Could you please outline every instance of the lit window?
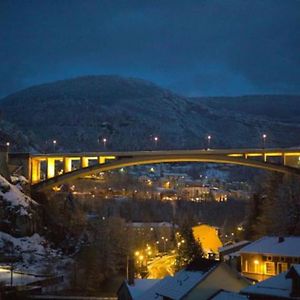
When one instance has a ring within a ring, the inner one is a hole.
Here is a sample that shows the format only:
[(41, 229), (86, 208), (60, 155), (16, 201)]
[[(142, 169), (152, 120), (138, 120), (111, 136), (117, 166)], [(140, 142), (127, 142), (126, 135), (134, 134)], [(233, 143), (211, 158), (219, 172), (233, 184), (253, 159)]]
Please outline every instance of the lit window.
[(288, 270), (288, 264), (286, 263), (278, 263), (277, 266), (277, 274), (284, 272)]
[(248, 272), (248, 260), (244, 260), (243, 268), (244, 267), (243, 269), (245, 269), (242, 271), (247, 272)]
[(266, 262), (265, 265), (265, 273), (268, 275), (275, 275), (275, 267), (274, 262)]

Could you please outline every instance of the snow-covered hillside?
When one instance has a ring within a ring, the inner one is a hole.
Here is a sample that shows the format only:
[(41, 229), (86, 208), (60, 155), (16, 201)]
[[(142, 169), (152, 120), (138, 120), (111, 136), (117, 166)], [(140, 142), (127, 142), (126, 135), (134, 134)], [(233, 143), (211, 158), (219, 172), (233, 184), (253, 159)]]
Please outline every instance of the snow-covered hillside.
[(1, 100), (0, 105), (4, 120), (16, 125), (37, 145), (46, 151), (53, 151), (53, 139), (57, 140), (56, 150), (67, 151), (87, 151), (104, 150), (102, 138), (107, 138), (106, 150), (137, 150), (154, 148), (153, 136), (157, 134), (160, 138), (157, 147), (163, 149), (202, 148), (207, 146), (207, 134), (212, 135), (211, 147), (262, 147), (261, 135), (264, 131), (268, 134), (267, 146), (290, 146), (298, 145), (298, 137), (300, 133), (298, 113), (300, 109), (300, 96), (289, 97), (287, 106), (285, 96), (249, 96), (246, 101), (235, 98), (197, 98), (191, 99), (174, 93), (149, 82), (132, 78), (125, 78), (118, 76), (86, 76), (37, 86), (13, 94)]
[(22, 188), (18, 185), (14, 185), (10, 183), (0, 175), (0, 257), (4, 263), (7, 258), (12, 256), (17, 258), (18, 262), (14, 263), (14, 267), (18, 271), (36, 274), (57, 274), (70, 261), (64, 256), (61, 251), (53, 249), (48, 241), (43, 237), (39, 235), (36, 231), (39, 220), (39, 204), (22, 192)]
[(35, 201), (28, 196), (22, 192), (20, 186), (16, 186), (10, 183), (4, 178), (0, 175), (0, 230), (13, 235), (17, 236), (21, 236), (31, 234), (35, 231), (37, 224), (37, 210), (39, 206)]
[(2, 202), (6, 203), (7, 208), (9, 209), (9, 206), (18, 211), (15, 212), (21, 215), (28, 215), (30, 206), (35, 205), (33, 206), (38, 205), (35, 201), (28, 196), (21, 192), (19, 188), (18, 187), (11, 184), (4, 178), (0, 175), (0, 198)]
[(70, 263), (71, 259), (63, 255), (63, 253), (59, 250), (52, 248), (48, 241), (43, 237), (36, 233), (31, 236), (16, 238), (6, 233), (0, 231), (0, 253), (2, 252), (3, 257), (15, 256), (18, 260), (14, 265), (15, 270), (36, 275), (55, 275), (63, 273), (64, 268)]

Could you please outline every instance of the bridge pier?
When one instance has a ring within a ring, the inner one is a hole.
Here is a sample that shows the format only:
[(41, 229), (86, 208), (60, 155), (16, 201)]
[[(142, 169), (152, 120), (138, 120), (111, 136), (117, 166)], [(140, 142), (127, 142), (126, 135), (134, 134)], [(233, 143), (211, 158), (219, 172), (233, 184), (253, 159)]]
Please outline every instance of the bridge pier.
[(81, 167), (84, 168), (88, 167), (89, 165), (89, 158), (87, 157), (81, 157)]
[(71, 172), (72, 170), (72, 159), (69, 157), (64, 157), (63, 160), (63, 166), (64, 164), (63, 172), (66, 173)]
[(39, 159), (35, 159), (31, 158), (31, 179), (29, 176), (29, 181), (30, 179), (31, 183), (36, 183), (40, 182), (41, 178), (41, 160)]
[(47, 179), (53, 178), (55, 175), (55, 158), (47, 158)]

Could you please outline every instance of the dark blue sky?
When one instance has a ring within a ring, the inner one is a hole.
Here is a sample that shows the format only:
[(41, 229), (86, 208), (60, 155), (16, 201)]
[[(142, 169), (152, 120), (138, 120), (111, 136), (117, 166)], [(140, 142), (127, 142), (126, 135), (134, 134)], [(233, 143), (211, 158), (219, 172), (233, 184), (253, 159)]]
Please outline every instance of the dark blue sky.
[(20, 0), (0, 0), (0, 97), (29, 86), (50, 81), (90, 74), (116, 74), (144, 78), (187, 95), (212, 95), (271, 94), (300, 94), (300, 1), (295, 0), (151, 0)]

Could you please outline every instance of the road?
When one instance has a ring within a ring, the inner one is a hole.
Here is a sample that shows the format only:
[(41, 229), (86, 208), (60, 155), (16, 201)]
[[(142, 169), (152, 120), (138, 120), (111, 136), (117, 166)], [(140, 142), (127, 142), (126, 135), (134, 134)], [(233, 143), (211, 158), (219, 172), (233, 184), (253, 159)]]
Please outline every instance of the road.
[(166, 255), (159, 258), (155, 259), (152, 263), (148, 265), (148, 270), (149, 274), (147, 278), (150, 279), (159, 279), (163, 278), (168, 275), (172, 275), (174, 274), (173, 270), (173, 266), (175, 261), (176, 255)]

